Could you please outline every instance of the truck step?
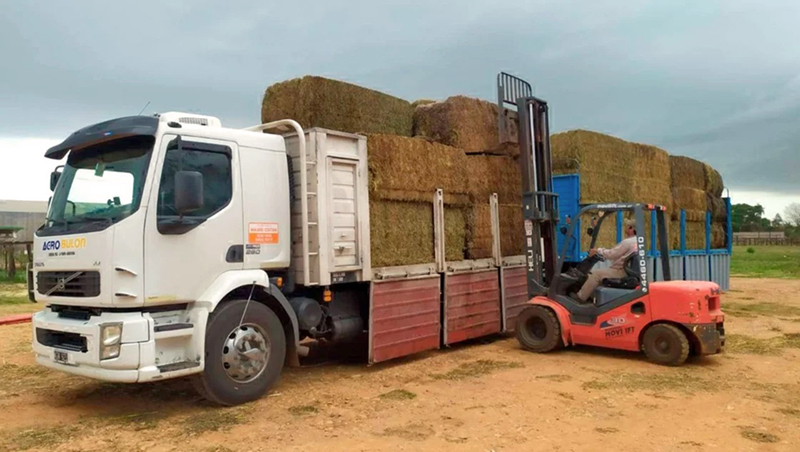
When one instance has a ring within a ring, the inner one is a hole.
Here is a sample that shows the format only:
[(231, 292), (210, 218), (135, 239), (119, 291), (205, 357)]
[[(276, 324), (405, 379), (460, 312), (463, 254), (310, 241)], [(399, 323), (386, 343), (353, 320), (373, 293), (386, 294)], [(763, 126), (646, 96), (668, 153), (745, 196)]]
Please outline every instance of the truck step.
[(161, 373), (171, 372), (181, 370), (192, 368), (201, 366), (199, 362), (191, 361), (185, 361), (183, 362), (179, 362), (158, 366), (157, 367)]
[(193, 328), (193, 323), (169, 323), (171, 324), (157, 325), (154, 328), (154, 332), (158, 333), (159, 332), (171, 331), (183, 329), (189, 329)]

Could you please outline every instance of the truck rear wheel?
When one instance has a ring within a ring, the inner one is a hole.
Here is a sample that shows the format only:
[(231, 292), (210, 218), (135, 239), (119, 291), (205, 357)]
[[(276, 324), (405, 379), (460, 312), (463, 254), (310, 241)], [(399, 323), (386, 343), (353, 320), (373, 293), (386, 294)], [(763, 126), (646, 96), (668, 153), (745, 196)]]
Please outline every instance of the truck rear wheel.
[(690, 344), (685, 334), (675, 326), (667, 324), (657, 324), (648, 328), (644, 335), (642, 342), (642, 347), (647, 358), (651, 361), (658, 364), (672, 366), (677, 366), (683, 364), (686, 360), (690, 351)]
[(237, 405), (260, 398), (278, 381), (283, 365), (286, 352), (286, 341), (280, 320), (274, 312), (262, 303), (252, 300), (248, 304), (246, 300), (234, 300), (225, 303), (210, 315), (206, 330), (205, 347), (205, 367), (203, 372), (195, 377), (195, 386), (206, 399), (221, 405)]
[(516, 337), (519, 342), (525, 349), (539, 353), (544, 353), (559, 349), (563, 345), (561, 337), (561, 327), (559, 322), (554, 313), (549, 309), (542, 306), (532, 306), (524, 309), (518, 316), (515, 331)]

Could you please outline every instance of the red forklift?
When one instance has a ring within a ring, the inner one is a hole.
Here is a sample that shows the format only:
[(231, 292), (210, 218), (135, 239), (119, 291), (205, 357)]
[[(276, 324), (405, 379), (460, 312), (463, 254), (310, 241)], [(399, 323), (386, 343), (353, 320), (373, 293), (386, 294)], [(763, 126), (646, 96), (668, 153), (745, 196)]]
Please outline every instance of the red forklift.
[[(610, 203), (584, 206), (575, 218), (588, 213), (597, 215), (586, 232), (592, 236), (590, 248), (594, 248), (605, 219), (621, 211), (635, 221), (637, 252), (625, 260), (625, 277), (604, 280), (587, 302), (571, 297), (585, 282), (593, 266), (601, 262), (603, 258), (596, 254), (569, 268), (564, 265), (568, 244), (578, 238), (577, 221), (559, 228), (565, 236), (561, 252), (557, 252), (556, 230), (559, 218), (557, 194), (553, 192), (548, 103), (531, 95), (530, 84), (502, 72), (498, 77), (498, 100), (501, 134), (506, 132), (511, 117), (517, 116), (523, 189), (523, 209), (526, 247), (528, 302), (516, 319), (516, 337), (524, 349), (541, 353), (548, 352), (572, 345), (586, 345), (633, 351), (644, 351), (647, 358), (658, 364), (675, 366), (683, 364), (689, 355), (719, 354), (724, 348), (724, 315), (720, 307), (720, 287), (714, 282), (671, 280), (665, 207), (638, 203)], [(656, 211), (658, 258), (664, 281), (650, 283), (648, 276), (655, 274), (646, 253), (645, 212)]]

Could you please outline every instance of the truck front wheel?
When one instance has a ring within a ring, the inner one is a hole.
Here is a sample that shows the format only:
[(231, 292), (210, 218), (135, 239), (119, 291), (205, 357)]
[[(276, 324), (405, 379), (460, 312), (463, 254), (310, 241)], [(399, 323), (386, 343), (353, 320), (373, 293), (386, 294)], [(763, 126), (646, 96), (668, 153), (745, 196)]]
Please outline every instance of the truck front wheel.
[(233, 300), (225, 303), (210, 315), (206, 330), (205, 347), (205, 364), (204, 371), (195, 377), (195, 386), (206, 399), (221, 405), (237, 405), (261, 398), (277, 381), (283, 367), (286, 351), (286, 342), (282, 325), (276, 314), (268, 307), (257, 301)]

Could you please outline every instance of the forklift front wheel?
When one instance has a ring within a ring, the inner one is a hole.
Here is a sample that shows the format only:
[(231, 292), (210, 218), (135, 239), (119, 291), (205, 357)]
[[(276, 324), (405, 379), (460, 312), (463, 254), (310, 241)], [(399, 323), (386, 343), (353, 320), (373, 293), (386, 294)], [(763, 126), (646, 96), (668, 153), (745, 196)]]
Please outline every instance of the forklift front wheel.
[(563, 345), (561, 337), (561, 325), (552, 310), (542, 306), (530, 306), (522, 311), (518, 316), (515, 330), (517, 339), (524, 349), (539, 353), (544, 353), (559, 349)]

